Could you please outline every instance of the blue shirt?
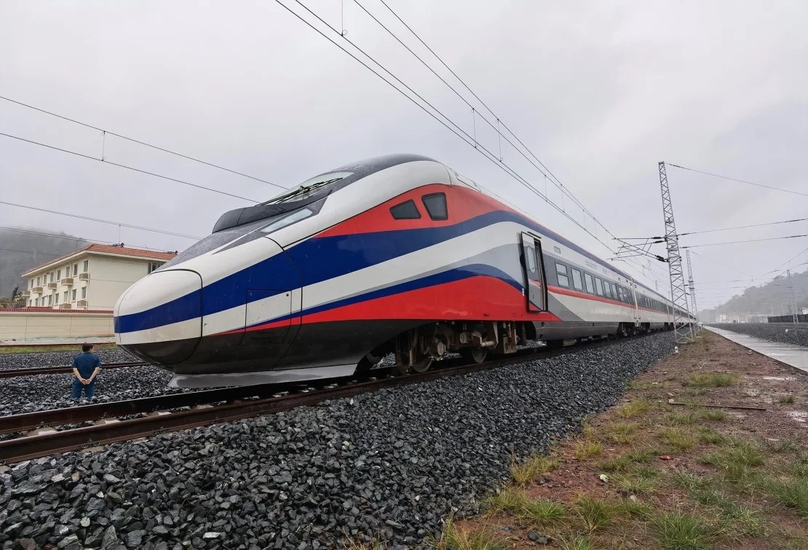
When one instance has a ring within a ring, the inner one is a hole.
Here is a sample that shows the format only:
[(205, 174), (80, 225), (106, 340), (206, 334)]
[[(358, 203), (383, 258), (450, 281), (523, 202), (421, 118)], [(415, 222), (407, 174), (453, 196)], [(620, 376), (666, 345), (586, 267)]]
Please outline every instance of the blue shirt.
[(101, 362), (98, 356), (89, 352), (82, 352), (75, 357), (73, 362), (72, 367), (77, 369), (82, 378), (88, 378), (92, 375), (96, 368), (101, 366)]

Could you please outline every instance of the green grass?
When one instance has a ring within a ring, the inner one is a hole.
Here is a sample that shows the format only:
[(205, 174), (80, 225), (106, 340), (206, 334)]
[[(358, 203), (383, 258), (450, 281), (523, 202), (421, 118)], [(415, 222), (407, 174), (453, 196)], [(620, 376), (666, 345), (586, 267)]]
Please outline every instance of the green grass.
[(585, 440), (576, 442), (574, 447), (574, 455), (577, 460), (581, 461), (600, 455), (603, 450), (603, 445), (595, 441)]
[(780, 504), (793, 509), (804, 519), (808, 519), (808, 480), (801, 478), (792, 478), (783, 480), (779, 479), (768, 478), (761, 484), (766, 491)]
[(621, 489), (627, 493), (638, 495), (647, 495), (653, 493), (656, 488), (656, 481), (651, 477), (640, 472), (636, 472), (630, 475), (616, 474), (612, 476), (612, 481)]
[(640, 447), (629, 452), (625, 455), (626, 459), (634, 463), (649, 463), (653, 461), (661, 454), (659, 449), (650, 447)]
[(704, 373), (691, 375), (688, 380), (688, 385), (696, 387), (726, 387), (735, 384), (739, 378), (736, 374), (728, 373)]
[(541, 455), (534, 455), (519, 464), (512, 460), (510, 469), (513, 480), (519, 485), (525, 485), (534, 480), (539, 476), (552, 470), (558, 467), (558, 461)]
[(612, 473), (615, 472), (624, 472), (628, 470), (632, 467), (632, 462), (624, 455), (605, 460), (599, 463), (599, 468), (604, 471)]
[(616, 444), (629, 444), (633, 442), (636, 436), (636, 433), (639, 426), (635, 423), (623, 422), (611, 423), (605, 427), (605, 430), (608, 434), (609, 439)]
[(564, 520), (567, 516), (567, 511), (563, 505), (548, 499), (531, 499), (523, 490), (507, 487), (498, 494), (491, 497), (488, 502), (493, 509), (499, 511), (507, 511), (514, 515), (522, 520), (541, 525), (550, 525)]
[(507, 550), (511, 547), (506, 542), (491, 534), (480, 532), (471, 532), (457, 527), (451, 519), (446, 521), (442, 534), (435, 546), (437, 550)]
[(697, 517), (676, 511), (668, 513), (662, 513), (654, 517), (651, 522), (652, 529), (662, 548), (666, 550), (701, 550), (710, 548), (709, 540), (712, 531), (709, 525)]
[(620, 417), (626, 419), (635, 417), (652, 409), (651, 403), (644, 399), (640, 399), (627, 403), (623, 404), (617, 407), (615, 414)]
[(679, 413), (667, 415), (665, 418), (665, 423), (672, 426), (687, 425), (694, 424), (699, 420), (699, 416), (693, 412), (688, 412), (686, 413)]
[(575, 536), (569, 539), (561, 538), (558, 541), (560, 550), (597, 550), (597, 548), (591, 541), (591, 540), (585, 537)]
[(789, 395), (787, 396), (783, 396), (777, 399), (777, 402), (781, 404), (794, 404), (795, 400), (795, 399), (793, 395)]
[(779, 454), (789, 452), (800, 452), (802, 448), (791, 439), (775, 440), (767, 439), (763, 441), (767, 450)]
[(725, 411), (715, 410), (709, 410), (701, 413), (701, 419), (711, 421), (723, 421), (727, 420), (729, 415)]
[(586, 529), (591, 532), (606, 526), (611, 523), (615, 516), (619, 513), (620, 509), (619, 505), (605, 500), (593, 498), (585, 495), (577, 497), (575, 504), (575, 511)]
[(701, 427), (698, 432), (698, 438), (701, 443), (716, 445), (724, 444), (728, 439), (723, 435), (714, 429), (707, 427)]
[(695, 444), (695, 438), (690, 434), (679, 428), (678, 427), (660, 429), (659, 436), (667, 448), (671, 449), (676, 452), (683, 452), (691, 449)]
[(765, 456), (753, 442), (745, 440), (736, 440), (719, 451), (706, 456), (701, 462), (712, 465), (719, 469), (724, 477), (728, 480), (734, 482), (739, 482), (748, 479), (752, 472), (751, 469), (765, 464)]

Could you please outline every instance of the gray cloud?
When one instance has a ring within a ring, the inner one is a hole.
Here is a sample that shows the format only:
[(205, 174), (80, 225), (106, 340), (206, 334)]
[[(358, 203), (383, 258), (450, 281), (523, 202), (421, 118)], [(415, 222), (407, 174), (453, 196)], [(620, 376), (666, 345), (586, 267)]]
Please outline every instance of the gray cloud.
[[(804, 32), (808, 3), (781, 2), (611, 2), (579, 1), (537, 6), (536, 2), (394, 2), (390, 3), (609, 229), (619, 236), (646, 236), (663, 231), (656, 162), (661, 160), (805, 192), (803, 160), (808, 144), (808, 38)], [(59, 4), (18, 2), (0, 4), (0, 94), (288, 186), (348, 161), (391, 152), (417, 152), (437, 158), (531, 212), (539, 220), (606, 258), (609, 252), (390, 88), (275, 3), (227, 4), (210, 2)], [(0, 137), (2, 199), (185, 233), (206, 235), (220, 213), (243, 202)], [(680, 232), (805, 216), (808, 198), (778, 193), (668, 168)], [(348, 0), (344, 16), (348, 35), (472, 134), (471, 110)], [(736, 292), (710, 283), (748, 277), (714, 263), (723, 263), (759, 276), (808, 247), (808, 239), (698, 249), (693, 261), (698, 281), (705, 282), (700, 305), (717, 304)], [(112, 160), (261, 200), (277, 193), (275, 188), (107, 137), (104, 154)], [(0, 101), (0, 131), (100, 156), (101, 135)], [(118, 228), (0, 206), (2, 224), (61, 230), (91, 239), (118, 240)], [(694, 236), (683, 245), (808, 232), (808, 223), (750, 231)], [(174, 249), (189, 246), (186, 240), (123, 229), (120, 237), (127, 243)], [(544, 191), (542, 175), (507, 146), (504, 160)], [(376, 0), (360, 1), (421, 53), (428, 56)], [(311, 0), (305, 3), (332, 24), (340, 26), (339, 1)], [(496, 134), (477, 119), (478, 140), (496, 153)], [(647, 282), (668, 285), (665, 265), (656, 264)], [(565, 198), (564, 206), (576, 220), (584, 217)], [(561, 195), (550, 187), (550, 195), (561, 205)]]

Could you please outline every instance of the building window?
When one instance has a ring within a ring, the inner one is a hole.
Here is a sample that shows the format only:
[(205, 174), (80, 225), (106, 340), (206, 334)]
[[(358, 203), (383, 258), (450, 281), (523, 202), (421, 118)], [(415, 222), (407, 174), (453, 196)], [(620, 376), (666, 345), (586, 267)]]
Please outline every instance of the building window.
[(86, 299), (87, 293), (87, 288), (86, 286), (81, 288), (81, 297), (82, 299)]
[(59, 295), (60, 294), (56, 293), (54, 295), (54, 305), (58, 305), (59, 303)]
[(61, 280), (61, 269), (60, 269), (58, 270), (57, 271), (57, 275), (56, 277), (57, 281)]
[(69, 301), (68, 298), (68, 291), (64, 291), (63, 296), (63, 302), (66, 303)]
[(148, 273), (151, 273), (157, 269), (163, 264), (159, 262), (150, 262), (148, 268)]
[(36, 286), (40, 286), (40, 277), (37, 277), (36, 282)]
[(446, 198), (444, 193), (436, 193), (432, 194), (429, 194), (422, 197), (422, 201), (429, 215), (432, 220), (448, 220), (448, 214)]
[(569, 280), (567, 268), (564, 264), (556, 263), (556, 269), (558, 278), (558, 282), (560, 286), (564, 287), (569, 288)]
[(78, 263), (77, 263), (73, 265), (73, 276), (76, 276), (78, 273)]
[(73, 288), (71, 296), (71, 300), (74, 301), (76, 300), (76, 296), (77, 292), (75, 288), (74, 290)]
[(583, 285), (581, 273), (578, 269), (572, 268), (573, 286), (576, 290), (583, 291)]
[(409, 219), (420, 219), (421, 216), (419, 211), (413, 200), (409, 200), (389, 208), (392, 215), (395, 220)]
[(39, 298), (36, 298), (35, 301), (35, 306), (39, 306)]
[(89, 260), (84, 260), (83, 265), (83, 271), (85, 274), (88, 270), (88, 268)]

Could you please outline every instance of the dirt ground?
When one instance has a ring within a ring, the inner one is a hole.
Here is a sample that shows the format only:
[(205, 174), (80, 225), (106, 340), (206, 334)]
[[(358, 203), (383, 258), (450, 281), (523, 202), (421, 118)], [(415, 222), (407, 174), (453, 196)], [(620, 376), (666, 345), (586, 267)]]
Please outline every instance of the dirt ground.
[(462, 550), (546, 548), (580, 549), (808, 549), (808, 375), (747, 350), (704, 329), (694, 343), (686, 345), (632, 381), (622, 403), (586, 422), (580, 436), (560, 442), (549, 454), (512, 464), (513, 481), (486, 503), (487, 513), (473, 519), (448, 523), (438, 547)]

